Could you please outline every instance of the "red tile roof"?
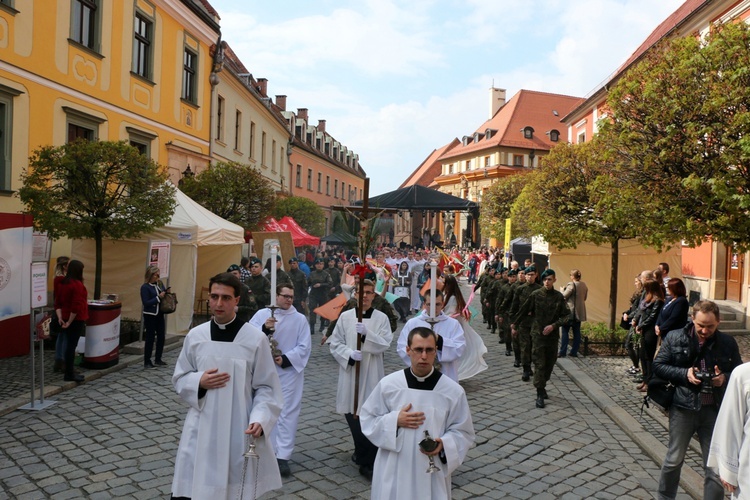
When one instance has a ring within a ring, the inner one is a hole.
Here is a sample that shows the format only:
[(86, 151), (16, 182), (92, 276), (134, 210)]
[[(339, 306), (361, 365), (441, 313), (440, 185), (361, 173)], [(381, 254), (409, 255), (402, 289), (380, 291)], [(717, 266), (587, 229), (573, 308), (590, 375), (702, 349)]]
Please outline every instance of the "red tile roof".
[[(475, 131), (481, 134), (478, 142), (473, 141), (474, 133), (466, 147), (460, 144), (448, 152), (440, 158), (442, 160), (497, 147), (512, 147), (542, 150), (550, 150), (555, 144), (546, 133), (552, 130), (559, 130), (561, 137), (565, 137), (564, 131), (565, 126), (560, 119), (582, 102), (583, 98), (528, 90), (520, 90), (489, 120), (485, 122)], [(534, 128), (533, 139), (525, 139), (522, 129), (528, 126)], [(490, 139), (486, 139), (485, 133), (488, 128), (494, 130)]]
[(435, 178), (442, 174), (442, 166), (439, 159), (443, 154), (460, 145), (460, 141), (454, 138), (451, 142), (440, 148), (434, 150), (409, 176), (398, 188), (408, 187), (417, 184), (424, 186), (428, 186), (432, 184)]

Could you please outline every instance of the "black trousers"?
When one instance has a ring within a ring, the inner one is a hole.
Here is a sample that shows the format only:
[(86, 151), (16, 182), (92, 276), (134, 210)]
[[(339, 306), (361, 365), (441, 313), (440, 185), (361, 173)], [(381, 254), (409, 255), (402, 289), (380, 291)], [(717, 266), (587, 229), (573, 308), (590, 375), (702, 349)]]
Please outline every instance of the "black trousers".
[(162, 361), (162, 355), (165, 342), (165, 317), (162, 313), (155, 315), (143, 314), (144, 322), (145, 337), (144, 354), (144, 363), (147, 364), (151, 363), (151, 356), (155, 339), (156, 343), (155, 361)]
[(355, 453), (359, 466), (369, 466), (373, 468), (378, 449), (375, 445), (373, 445), (361, 431), (360, 420), (350, 413), (346, 413), (345, 416), (352, 435), (355, 447)]

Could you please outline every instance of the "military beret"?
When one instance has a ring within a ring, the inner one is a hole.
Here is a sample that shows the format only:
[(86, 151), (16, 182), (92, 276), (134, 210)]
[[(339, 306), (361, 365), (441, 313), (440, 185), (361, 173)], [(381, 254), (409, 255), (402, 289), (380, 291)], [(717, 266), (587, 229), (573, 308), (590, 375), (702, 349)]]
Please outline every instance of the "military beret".
[(532, 266), (528, 266), (524, 271), (527, 273), (532, 272), (536, 273), (536, 269), (534, 265), (530, 265)]
[(242, 270), (241, 269), (240, 266), (236, 264), (231, 264), (227, 270), (227, 272), (238, 271)]
[(517, 276), (518, 274), (518, 270), (516, 269), (512, 269), (508, 272), (508, 276)]
[(295, 257), (291, 257), (293, 258), (290, 258), (288, 262), (291, 264), (291, 263), (295, 262), (299, 262), (299, 260)]
[(322, 263), (324, 262), (323, 259), (317, 258), (314, 260), (314, 264)]
[(546, 269), (546, 270), (542, 272), (541, 277), (543, 279), (547, 277), (548, 276), (555, 276), (555, 271), (551, 269)]
[(262, 264), (261, 260), (259, 258), (255, 257), (252, 258), (251, 257), (249, 262), (251, 266), (257, 264)]

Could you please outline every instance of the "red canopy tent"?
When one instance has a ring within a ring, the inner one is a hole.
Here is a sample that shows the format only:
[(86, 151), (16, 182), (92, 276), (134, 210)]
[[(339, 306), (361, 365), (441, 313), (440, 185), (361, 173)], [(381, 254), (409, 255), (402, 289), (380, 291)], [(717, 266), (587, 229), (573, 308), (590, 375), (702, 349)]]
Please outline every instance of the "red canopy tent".
[(268, 219), (264, 222), (263, 227), (263, 231), (276, 232), (286, 231), (286, 229), (282, 228), (279, 223), (276, 219), (272, 217), (268, 217)]
[(318, 246), (320, 243), (320, 237), (315, 237), (309, 234), (302, 228), (299, 225), (291, 216), (286, 216), (278, 221), (278, 225), (283, 229), (280, 230), (291, 232), (293, 241), (295, 247), (306, 246)]

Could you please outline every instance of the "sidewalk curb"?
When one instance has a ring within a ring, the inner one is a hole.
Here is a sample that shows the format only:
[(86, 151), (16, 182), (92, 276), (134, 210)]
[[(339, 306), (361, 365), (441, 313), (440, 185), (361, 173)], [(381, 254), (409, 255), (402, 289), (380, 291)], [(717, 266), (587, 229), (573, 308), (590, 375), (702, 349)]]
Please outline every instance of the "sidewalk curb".
[[(595, 404), (607, 415), (658, 465), (662, 463), (667, 451), (667, 447), (644, 428), (640, 422), (633, 417), (610, 398), (599, 385), (577, 366), (573, 361), (563, 358), (558, 358), (557, 364)], [(682, 467), (680, 484), (687, 494), (697, 500), (703, 498), (703, 477), (688, 467)]]
[[(139, 354), (130, 355), (121, 353), (118, 364), (101, 370), (87, 370), (84, 373), (84, 383), (92, 381), (106, 375), (120, 371), (134, 364), (143, 363), (143, 354)], [(25, 395), (13, 398), (0, 402), (0, 417), (17, 410), (30, 402), (30, 392)], [(74, 382), (59, 381), (45, 385), (44, 398), (46, 400), (52, 396), (75, 388), (82, 384)], [(164, 346), (164, 351), (167, 352), (182, 347), (184, 336), (179, 336), (182, 338)], [(34, 396), (36, 402), (40, 391), (37, 385)]]

